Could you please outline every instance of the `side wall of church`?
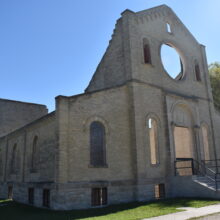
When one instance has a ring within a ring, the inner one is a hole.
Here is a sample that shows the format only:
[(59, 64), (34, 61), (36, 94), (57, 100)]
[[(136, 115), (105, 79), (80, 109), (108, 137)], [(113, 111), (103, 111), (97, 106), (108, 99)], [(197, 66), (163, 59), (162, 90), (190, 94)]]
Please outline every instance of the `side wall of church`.
[[(55, 172), (54, 168), (55, 158), (55, 152), (57, 144), (56, 126), (55, 113), (51, 113), (29, 125), (15, 131), (0, 139), (0, 190), (0, 198), (7, 198), (8, 190), (9, 185), (13, 187), (13, 200), (28, 204), (28, 188), (34, 188), (35, 192), (35, 206), (42, 206), (42, 197), (44, 188), (51, 189), (51, 198), (53, 195), (53, 183), (55, 179)], [(33, 142), (36, 136), (37, 140), (35, 154), (33, 157)], [(33, 161), (35, 165), (33, 169)]]
[(45, 105), (41, 105), (21, 102), (2, 99), (0, 99), (0, 137), (1, 137), (37, 119), (47, 114), (49, 112), (48, 111)]
[[(160, 89), (139, 83), (133, 83), (134, 105), (135, 106), (134, 113), (135, 124), (136, 144), (137, 163), (138, 195), (138, 200), (144, 200), (150, 196), (144, 190), (148, 184), (153, 184), (153, 185), (162, 183), (166, 185), (166, 178), (170, 173), (169, 146), (166, 139), (169, 134), (167, 132), (167, 128), (166, 107), (163, 93)], [(151, 152), (153, 150), (150, 146), (150, 131), (149, 120), (153, 120), (155, 121), (156, 125), (155, 149), (156, 153), (156, 161), (152, 163)]]
[[(129, 90), (126, 86), (105, 90), (89, 94), (85, 94), (81, 96), (75, 96), (71, 98), (57, 97), (57, 110), (59, 117), (60, 124), (65, 123), (65, 126), (60, 125), (59, 132), (60, 139), (59, 144), (63, 139), (68, 141), (60, 145), (60, 150), (59, 166), (58, 170), (63, 171), (59, 176), (60, 186), (57, 201), (57, 208), (62, 209), (80, 208), (91, 207), (91, 189), (97, 187), (108, 187), (108, 204), (133, 201), (135, 197), (135, 183), (136, 173), (135, 154), (132, 143), (131, 129), (131, 110), (132, 106), (129, 97)], [(90, 162), (90, 124), (95, 121), (101, 122), (104, 125), (106, 134), (106, 166), (102, 167), (93, 167)], [(148, 187), (149, 195), (151, 196), (152, 187)]]

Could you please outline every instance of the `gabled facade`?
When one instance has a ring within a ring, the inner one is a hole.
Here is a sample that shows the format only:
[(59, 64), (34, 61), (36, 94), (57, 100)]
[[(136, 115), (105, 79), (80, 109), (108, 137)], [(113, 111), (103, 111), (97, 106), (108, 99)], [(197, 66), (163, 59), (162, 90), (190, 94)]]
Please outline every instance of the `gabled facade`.
[[(209, 171), (218, 172), (218, 165), (220, 136), (218, 132), (220, 128), (220, 115), (214, 109), (204, 45), (200, 45), (169, 7), (163, 5), (158, 7), (135, 13), (129, 10), (123, 12), (117, 22), (109, 45), (88, 86), (83, 94), (69, 97), (61, 96), (56, 97), (56, 110), (35, 121), (0, 138), (0, 197), (10, 197), (19, 202), (28, 203), (41, 207), (49, 207), (53, 209), (71, 209), (86, 208), (133, 201), (145, 201), (157, 199), (182, 196), (189, 197), (209, 197), (218, 198), (220, 194), (212, 184), (217, 183), (208, 181)], [(162, 45), (168, 45), (177, 51), (181, 60), (181, 71), (174, 79), (169, 75), (163, 65), (160, 53)]]

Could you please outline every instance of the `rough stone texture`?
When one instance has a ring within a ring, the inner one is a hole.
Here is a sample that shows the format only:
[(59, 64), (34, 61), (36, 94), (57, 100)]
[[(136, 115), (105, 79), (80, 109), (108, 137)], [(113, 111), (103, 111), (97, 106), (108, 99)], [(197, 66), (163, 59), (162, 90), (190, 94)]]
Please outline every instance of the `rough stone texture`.
[(37, 104), (29, 103), (22, 102), (3, 99), (0, 99), (0, 125), (1, 123), (0, 130), (0, 137), (1, 137), (23, 126), (47, 114), (49, 112), (48, 111), (45, 105), (41, 105)]
[[(108, 187), (108, 204), (135, 201), (146, 201), (155, 199), (154, 190), (156, 184), (164, 183), (166, 197), (189, 196), (210, 196), (214, 198), (219, 198), (219, 192), (215, 192), (194, 182), (191, 176), (182, 177), (174, 176), (174, 161), (176, 160), (174, 131), (175, 127), (185, 127), (189, 129), (192, 139), (192, 158), (200, 162), (204, 158), (203, 141), (201, 126), (206, 125), (208, 129), (210, 155), (211, 159), (220, 158), (220, 134), (220, 115), (214, 109), (204, 46), (200, 45), (168, 6), (163, 5), (155, 8), (135, 13), (128, 10), (124, 11), (121, 17), (117, 22), (110, 44), (90, 83), (84, 94), (69, 97), (63, 96), (56, 97), (56, 111), (45, 116), (5, 136), (0, 139), (0, 197), (7, 197), (8, 186), (13, 185), (15, 201), (28, 203), (28, 187), (35, 187), (35, 206), (42, 206), (42, 195), (43, 189), (50, 189), (51, 209), (74, 209), (91, 207), (91, 188)], [(90, 124), (94, 121), (100, 121), (106, 129), (106, 156), (107, 166), (98, 168), (90, 165)], [(171, 78), (163, 68), (159, 54), (162, 43), (173, 45), (181, 55), (184, 68), (182, 81), (178, 81)], [(158, 153), (157, 164), (151, 164), (150, 141), (148, 121), (151, 117), (157, 122), (157, 139)], [(37, 172), (31, 172), (31, 166), (33, 142), (35, 136), (38, 136), (38, 167)], [(150, 47), (152, 64), (145, 64), (143, 53), (143, 38), (147, 38)], [(12, 174), (10, 168), (13, 146), (17, 142), (17, 172)], [(195, 61), (199, 64), (201, 75), (201, 81), (197, 81), (195, 75)], [(171, 34), (166, 31), (166, 22), (171, 25)]]
[[(13, 199), (20, 202), (24, 203), (28, 203), (28, 188), (33, 187), (35, 188), (35, 205), (42, 207), (42, 196), (43, 188), (51, 189), (51, 199), (53, 194), (52, 190), (54, 186), (55, 174), (54, 166), (55, 162), (55, 154), (57, 146), (57, 136), (55, 131), (56, 127), (55, 113), (53, 112), (39, 119), (34, 122), (15, 131), (0, 139), (0, 165), (1, 169), (0, 176), (0, 197), (7, 198), (8, 190), (8, 186), (13, 186)], [(38, 142), (37, 169), (34, 173), (31, 169), (32, 149), (34, 136), (38, 136)], [(17, 144), (17, 151), (15, 159), (16, 167), (16, 172), (11, 173), (12, 150), (15, 143)]]

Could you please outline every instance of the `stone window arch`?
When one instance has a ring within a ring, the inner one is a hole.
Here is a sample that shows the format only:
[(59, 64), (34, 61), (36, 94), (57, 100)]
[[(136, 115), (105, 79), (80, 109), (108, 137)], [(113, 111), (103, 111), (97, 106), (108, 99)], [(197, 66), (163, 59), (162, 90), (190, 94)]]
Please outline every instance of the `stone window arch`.
[(144, 62), (145, 64), (149, 64), (153, 63), (151, 61), (151, 55), (150, 46), (149, 42), (147, 38), (144, 38), (143, 41), (143, 50)]
[(16, 164), (17, 150), (17, 145), (16, 142), (13, 146), (12, 152), (11, 163), (11, 171), (12, 175), (14, 173), (16, 173)]
[(150, 161), (152, 165), (160, 164), (159, 163), (159, 133), (158, 135), (159, 129), (159, 121), (156, 116), (152, 115), (149, 115), (147, 118), (147, 127), (149, 140), (150, 156)]
[(171, 27), (170, 23), (166, 22), (166, 30), (168, 33), (172, 33)]
[(209, 135), (209, 128), (207, 124), (205, 123), (203, 123), (201, 127), (202, 134), (203, 146), (203, 159), (206, 160), (210, 160), (210, 150)]
[(172, 117), (172, 121), (176, 126), (185, 127), (193, 128), (193, 127), (195, 124), (195, 119), (196, 114), (194, 110), (193, 106), (186, 102), (181, 100), (182, 101), (177, 101), (174, 103), (173, 104), (171, 108)]
[(105, 167), (106, 165), (106, 135), (105, 126), (99, 121), (93, 121), (90, 125), (90, 165), (94, 167)]
[(200, 83), (201, 79), (201, 75), (199, 63), (196, 61), (195, 60), (194, 67), (196, 81), (199, 81)]
[(32, 148), (31, 163), (31, 172), (35, 172), (37, 171), (38, 157), (38, 136), (35, 136), (33, 140)]

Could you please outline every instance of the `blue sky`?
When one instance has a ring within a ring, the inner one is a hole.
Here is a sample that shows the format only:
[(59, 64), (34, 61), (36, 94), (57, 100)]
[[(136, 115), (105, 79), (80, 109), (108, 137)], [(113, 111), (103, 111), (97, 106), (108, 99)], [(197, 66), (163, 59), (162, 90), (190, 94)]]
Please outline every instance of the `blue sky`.
[(0, 87), (0, 97), (10, 99), (46, 104), (51, 112), (54, 108), (54, 97), (58, 95), (74, 95), (83, 92), (92, 76), (107, 46), (112, 34), (116, 20), (120, 17), (120, 13), (127, 8), (136, 12), (142, 10), (162, 4), (166, 4), (171, 7), (199, 42), (206, 45), (208, 62), (220, 61), (220, 0), (103, 0), (0, 0), (0, 72), (1, 76)]

